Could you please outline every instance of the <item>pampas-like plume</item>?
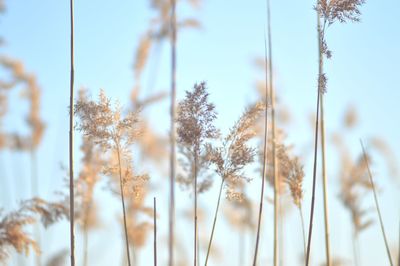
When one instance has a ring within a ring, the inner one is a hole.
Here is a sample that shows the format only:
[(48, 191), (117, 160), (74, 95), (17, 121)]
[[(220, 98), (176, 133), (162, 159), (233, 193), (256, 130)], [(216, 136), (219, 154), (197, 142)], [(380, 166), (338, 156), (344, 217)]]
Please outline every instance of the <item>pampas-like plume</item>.
[(278, 153), (279, 163), (280, 163), (279, 168), (283, 173), (283, 177), (285, 181), (288, 185), (293, 202), (296, 206), (298, 208), (301, 221), (302, 230), (303, 238), (304, 256), (306, 256), (306, 244), (305, 231), (304, 220), (302, 210), (303, 191), (302, 184), (303, 186), (304, 175), (303, 166), (299, 163), (299, 158), (295, 157), (290, 159), (286, 146), (280, 145), (278, 149)]
[(205, 261), (205, 265), (207, 265), (215, 229), (220, 203), (223, 186), (226, 184), (227, 188), (227, 199), (241, 200), (243, 196), (241, 193), (237, 192), (237, 187), (244, 181), (249, 181), (250, 179), (245, 176), (244, 169), (246, 166), (253, 162), (256, 152), (254, 148), (250, 147), (248, 142), (256, 135), (256, 131), (254, 129), (254, 125), (264, 108), (263, 104), (259, 103), (252, 106), (246, 110), (230, 130), (229, 134), (225, 137), (221, 146), (219, 147), (209, 147), (210, 151), (210, 162), (216, 166), (215, 172), (221, 177), (221, 181), (217, 203), (210, 237)]
[(10, 255), (10, 248), (14, 249), (19, 253), (28, 255), (31, 248), (37, 253), (41, 253), (40, 248), (35, 240), (31, 238), (25, 230), (25, 227), (36, 223), (38, 216), (43, 224), (46, 227), (58, 221), (63, 218), (68, 217), (68, 208), (66, 208), (64, 204), (51, 203), (39, 198), (32, 198), (34, 199), (22, 201), (18, 210), (8, 213), (5, 216), (0, 208), (0, 262), (6, 262)]
[(194, 205), (194, 266), (197, 266), (197, 194), (205, 189), (207, 182), (198, 187), (198, 177), (201, 169), (207, 162), (207, 154), (209, 151), (207, 142), (218, 137), (219, 133), (213, 123), (217, 116), (214, 105), (209, 102), (207, 89), (205, 81), (199, 84), (195, 84), (192, 92), (187, 91), (185, 99), (180, 102), (178, 107), (177, 128), (177, 142), (180, 146), (181, 152), (186, 162), (186, 166), (190, 172), (189, 178), (178, 178), (186, 184), (193, 183)]
[(106, 151), (111, 150), (113, 156), (108, 168), (103, 172), (110, 176), (117, 176), (119, 180), (119, 191), (121, 198), (124, 226), (125, 240), (128, 264), (131, 265), (130, 257), (128, 231), (125, 203), (125, 191), (129, 185), (132, 192), (140, 194), (143, 183), (147, 180), (147, 176), (139, 175), (135, 175), (132, 166), (132, 161), (130, 147), (134, 142), (138, 135), (138, 112), (131, 112), (122, 118), (121, 110), (118, 106), (114, 109), (111, 105), (110, 99), (101, 90), (98, 102), (86, 99), (79, 99), (75, 105), (76, 113), (80, 120), (77, 129), (84, 133), (85, 136), (91, 138), (93, 142), (97, 144)]

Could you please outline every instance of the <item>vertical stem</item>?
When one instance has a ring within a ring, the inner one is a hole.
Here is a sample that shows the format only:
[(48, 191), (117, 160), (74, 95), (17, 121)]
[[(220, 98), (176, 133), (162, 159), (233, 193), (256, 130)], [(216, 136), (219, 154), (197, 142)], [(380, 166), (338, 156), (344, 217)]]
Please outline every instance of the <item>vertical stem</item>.
[(74, 0), (70, 0), (70, 29), (71, 33), (70, 46), (70, 104), (69, 130), (69, 185), (70, 207), (70, 250), (71, 266), (75, 266), (75, 252), (74, 229), (74, 163), (73, 165), (74, 158), (73, 154), (74, 150), (73, 148), (74, 140), (74, 81)]
[(304, 259), (306, 256), (306, 240), (305, 227), (304, 218), (301, 205), (300, 204), (299, 208), (298, 208), (301, 220), (302, 230), (303, 241), (304, 255)]
[[(39, 196), (38, 185), (38, 177), (37, 160), (36, 151), (34, 146), (32, 145), (31, 150), (30, 148), (31, 166), (31, 196), (32, 198), (37, 197)], [(41, 240), (40, 229), (39, 225), (35, 222), (34, 229), (35, 239), (39, 247), (41, 247)], [(39, 253), (36, 253), (35, 260), (36, 266), (40, 266), (42, 264), (41, 261), (41, 252), (37, 252)]]
[(176, 0), (171, 0), (171, 66), (171, 96), (170, 115), (171, 119), (170, 124), (170, 198), (169, 221), (169, 243), (168, 247), (169, 251), (169, 256), (168, 265), (173, 266), (174, 262), (174, 231), (175, 209), (175, 172), (176, 154), (175, 147), (176, 143), (175, 130), (175, 125), (176, 85), (176, 41), (177, 37), (176, 28)]
[(373, 192), (375, 205), (378, 214), (381, 230), (383, 236), (387, 254), (390, 265), (393, 266), (393, 262), (391, 256), (390, 250), (385, 231), (384, 227), (383, 220), (381, 213), (377, 195), (375, 185), (374, 183), (372, 174), (369, 166), (368, 159), (366, 153), (365, 148), (361, 139), (360, 138), (360, 143), (362, 148), (364, 160), (367, 166), (368, 173)]
[(270, 0), (267, 0), (267, 17), (268, 39), (268, 53), (269, 59), (268, 64), (269, 72), (269, 82), (268, 86), (270, 90), (271, 112), (272, 134), (272, 151), (273, 169), (274, 191), (274, 243), (273, 247), (274, 253), (273, 258), (274, 262), (274, 266), (278, 265), (279, 256), (278, 235), (278, 227), (279, 205), (279, 182), (277, 162), (276, 153), (276, 134), (275, 111), (275, 95), (273, 81), (272, 56), (271, 16), (270, 7)]
[(316, 115), (315, 128), (314, 151), (313, 171), (312, 194), (310, 213), (310, 217), (307, 248), (306, 261), (306, 266), (309, 266), (309, 261), (311, 248), (311, 244), (313, 224), (314, 211), (315, 199), (316, 177), (317, 164), (318, 154), (318, 142), (319, 122), (320, 114), (319, 116), (320, 106), (320, 98), (322, 93), (321, 91), (322, 89), (320, 85), (320, 79), (322, 74), (323, 68), (323, 57), (322, 52), (321, 33), (321, 29), (319, 21), (319, 16), (318, 19), (318, 52), (319, 62), (317, 94), (317, 100)]
[(358, 234), (354, 231), (356, 231), (354, 227), (353, 230), (353, 248), (354, 264), (355, 266), (359, 266), (359, 262), (358, 245)]
[(244, 234), (243, 230), (239, 230), (239, 239), (238, 237), (239, 242), (238, 249), (239, 247), (238, 254), (239, 258), (238, 260), (239, 266), (243, 266), (244, 265), (245, 247), (245, 241)]
[(258, 249), (260, 236), (261, 224), (263, 208), (264, 194), (265, 181), (266, 177), (267, 156), (268, 134), (268, 94), (269, 96), (268, 89), (268, 78), (267, 61), (268, 63), (267, 56), (267, 49), (265, 33), (264, 34), (264, 44), (265, 70), (265, 97), (264, 130), (264, 139), (263, 154), (262, 175), (261, 190), (259, 208), (258, 220), (257, 227), (256, 242), (255, 251), (253, 261), (253, 266), (256, 266), (257, 262)]
[(123, 185), (122, 170), (120, 154), (120, 148), (118, 143), (116, 143), (117, 151), (118, 162), (119, 172), (119, 178), (121, 198), (121, 202), (123, 213), (124, 230), (125, 238), (126, 249), (127, 255), (128, 265), (131, 266), (130, 253), (129, 244), (128, 233), (127, 224), (126, 213), (124, 195)]
[[(321, 110), (320, 117), (321, 142), (322, 156), (321, 154), (322, 164), (322, 170), (323, 188), (324, 210), (324, 216), (325, 238), (325, 242), (326, 264), (327, 266), (331, 266), (330, 251), (330, 236), (329, 238), (330, 232), (329, 224), (328, 205), (327, 173), (326, 166), (326, 155), (325, 134), (324, 111), (324, 100), (323, 102), (324, 97), (323, 92), (320, 97), (320, 106)], [(319, 14), (317, 11), (317, 24), (318, 34), (319, 46), (322, 45), (322, 40), (323, 36), (322, 35)], [(322, 75), (323, 69), (323, 59), (320, 54), (319, 75)]]
[(398, 251), (397, 255), (398, 257), (397, 256), (398, 263), (397, 261), (397, 266), (400, 266), (400, 220), (399, 222), (399, 232), (398, 247)]
[[(84, 225), (84, 237), (83, 242), (84, 240), (83, 257), (83, 265), (86, 266), (88, 265), (88, 235), (87, 222), (87, 218), (85, 218)], [(86, 214), (85, 215), (86, 217)]]
[(220, 203), (222, 192), (224, 181), (224, 179), (222, 179), (221, 182), (219, 192), (216, 209), (215, 212), (214, 217), (213, 224), (211, 232), (211, 234), (208, 246), (207, 253), (205, 261), (205, 266), (207, 265), (210, 252), (213, 238), (216, 224), (218, 212), (219, 210)]
[(317, 99), (317, 108), (316, 115), (315, 130), (314, 151), (313, 173), (312, 191), (312, 195), (310, 213), (309, 231), (308, 234), (307, 252), (306, 259), (306, 266), (310, 265), (309, 264), (309, 260), (311, 245), (311, 241), (313, 225), (314, 208), (315, 202), (315, 198), (316, 176), (317, 160), (318, 140), (318, 133), (319, 115), (320, 93), (318, 88)]
[(324, 209), (324, 216), (325, 238), (325, 243), (326, 261), (326, 265), (329, 266), (331, 265), (330, 246), (330, 234), (329, 219), (328, 196), (327, 172), (326, 167), (326, 161), (325, 138), (325, 134), (324, 115), (323, 98), (323, 94), (321, 94), (321, 115), (320, 119), (321, 123), (321, 144), (322, 152), (321, 156), (322, 162), (322, 167), (323, 187)]
[(197, 151), (194, 158), (194, 266), (197, 266), (197, 223), (197, 180), (197, 170), (198, 156)]
[(156, 219), (157, 215), (156, 204), (156, 197), (154, 197), (154, 201), (153, 216), (154, 234), (154, 266), (157, 266), (157, 223)]

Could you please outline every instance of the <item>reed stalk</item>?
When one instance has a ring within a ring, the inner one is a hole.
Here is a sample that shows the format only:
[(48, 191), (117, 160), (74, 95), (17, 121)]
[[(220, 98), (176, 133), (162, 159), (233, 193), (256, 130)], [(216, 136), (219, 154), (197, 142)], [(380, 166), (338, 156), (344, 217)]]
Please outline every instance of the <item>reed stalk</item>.
[(157, 266), (157, 218), (156, 220), (157, 216), (156, 201), (156, 197), (154, 197), (153, 202), (153, 222), (154, 230), (153, 228), (154, 236), (154, 266)]
[(75, 266), (75, 251), (74, 228), (74, 146), (73, 148), (74, 142), (74, 0), (70, 0), (70, 56), (70, 106), (69, 129), (69, 180), (70, 214), (69, 212), (70, 218), (70, 262), (71, 266)]
[[(326, 164), (326, 155), (325, 134), (325, 130), (324, 107), (324, 94), (322, 93), (320, 97), (320, 109), (321, 107), (320, 116), (321, 143), (321, 151), (322, 169), (323, 191), (324, 215), (325, 240), (325, 242), (326, 265), (329, 266), (331, 265), (330, 246), (330, 233), (329, 220), (328, 197), (328, 186)], [(323, 38), (321, 28), (319, 14), (317, 11), (317, 23), (318, 35), (319, 43), (321, 43)], [(319, 76), (323, 74), (323, 55), (320, 55), (321, 59), (319, 70)]]
[(268, 88), (268, 73), (267, 66), (268, 62), (267, 57), (267, 47), (265, 33), (264, 34), (264, 48), (265, 70), (265, 100), (264, 123), (264, 134), (263, 157), (262, 172), (261, 191), (260, 196), (259, 209), (257, 227), (256, 242), (254, 255), (253, 262), (253, 266), (256, 266), (257, 262), (258, 251), (259, 245), (261, 226), (263, 208), (264, 194), (265, 182), (266, 176), (267, 156), (268, 134), (268, 97), (269, 93)]
[[(312, 193), (310, 212), (310, 217), (307, 246), (306, 261), (306, 266), (308, 266), (309, 262), (311, 247), (312, 232), (313, 226), (314, 211), (315, 199), (316, 177), (317, 164), (318, 154), (318, 142), (319, 120), (320, 103), (321, 89), (321, 85), (319, 81), (320, 77), (319, 75), (318, 82), (316, 112), (315, 128), (314, 149), (313, 170)], [(322, 45), (319, 39), (319, 73), (322, 73), (322, 66), (323, 62), (322, 53)]]
[(198, 227), (197, 206), (197, 195), (198, 197), (197, 189), (197, 185), (198, 165), (198, 154), (196, 153), (194, 157), (194, 171), (193, 169), (194, 180), (193, 184), (194, 188), (194, 256), (193, 258), (194, 262), (194, 266), (197, 266), (198, 256), (197, 258), (198, 252), (198, 248), (197, 250), (198, 244), (198, 240), (197, 242), (198, 235), (198, 231), (197, 225)]
[(369, 178), (373, 192), (375, 205), (378, 214), (380, 225), (381, 232), (383, 237), (389, 262), (391, 266), (393, 266), (394, 265), (392, 259), (388, 242), (384, 227), (383, 220), (379, 204), (376, 190), (375, 185), (373, 178), (372, 173), (370, 169), (368, 160), (365, 148), (363, 144), (362, 140), (360, 140), (360, 144), (362, 149), (364, 160), (366, 164)]
[(224, 179), (223, 178), (220, 185), (218, 197), (217, 204), (214, 216), (213, 222), (210, 239), (208, 244), (207, 253), (204, 266), (207, 266), (209, 256), (211, 248), (213, 238), (216, 225), (217, 218), (219, 209), (222, 192), (224, 183)]
[(169, 229), (168, 250), (169, 254), (168, 263), (169, 266), (174, 266), (174, 233), (175, 211), (175, 183), (176, 153), (175, 149), (176, 143), (175, 129), (176, 111), (175, 113), (176, 105), (176, 41), (177, 37), (176, 22), (176, 0), (171, 0), (171, 89), (170, 120), (170, 199), (169, 222)]
[(273, 256), (274, 266), (278, 266), (279, 260), (279, 238), (278, 233), (279, 221), (278, 223), (279, 215), (279, 184), (278, 167), (278, 163), (276, 153), (276, 132), (275, 109), (275, 94), (273, 81), (272, 56), (272, 40), (271, 25), (271, 21), (270, 0), (267, 0), (267, 23), (268, 45), (268, 65), (269, 71), (267, 70), (269, 75), (268, 82), (269, 82), (267, 87), (269, 87), (270, 93), (269, 93), (271, 105), (271, 114), (272, 136), (272, 163), (273, 167), (274, 199), (274, 242), (273, 246), (274, 254)]
[(130, 252), (129, 243), (126, 214), (125, 202), (123, 185), (122, 170), (120, 150), (119, 144), (117, 143), (116, 142), (117, 153), (118, 163), (119, 179), (121, 198), (121, 202), (123, 213), (124, 230), (125, 240), (126, 249), (127, 255), (128, 265), (131, 266)]

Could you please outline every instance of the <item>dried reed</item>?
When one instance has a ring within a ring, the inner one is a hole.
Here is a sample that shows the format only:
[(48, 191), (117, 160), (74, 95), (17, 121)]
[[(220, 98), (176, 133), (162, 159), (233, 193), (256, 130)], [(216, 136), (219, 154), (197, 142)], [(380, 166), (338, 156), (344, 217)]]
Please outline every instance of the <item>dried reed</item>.
[(70, 250), (71, 266), (75, 266), (75, 244), (74, 215), (74, 0), (70, 0), (70, 102), (69, 131), (69, 185), (70, 207)]
[(385, 232), (382, 215), (381, 216), (381, 211), (379, 205), (377, 194), (372, 174), (370, 169), (367, 155), (362, 141), (360, 138), (360, 144), (362, 149), (363, 155), (364, 160), (367, 168), (369, 178), (374, 197), (375, 205), (378, 214), (380, 225), (382, 236), (383, 236), (387, 254), (390, 265), (392, 266), (394, 265), (392, 259), (388, 242)]

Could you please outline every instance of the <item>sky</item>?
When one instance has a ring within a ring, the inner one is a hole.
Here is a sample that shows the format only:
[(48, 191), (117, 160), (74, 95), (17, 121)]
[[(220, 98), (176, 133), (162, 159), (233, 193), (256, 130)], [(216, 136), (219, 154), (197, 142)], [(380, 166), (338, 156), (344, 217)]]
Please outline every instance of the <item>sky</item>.
[[(361, 9), (361, 23), (335, 24), (328, 28), (326, 38), (334, 57), (325, 64), (328, 85), (325, 99), (327, 135), (342, 130), (342, 117), (350, 105), (358, 112), (359, 124), (353, 131), (342, 131), (354, 158), (360, 153), (359, 138), (367, 140), (374, 136), (384, 139), (393, 151), (397, 162), (400, 155), (399, 99), (400, 33), (398, 18), (400, 3), (396, 0), (367, 1)], [(201, 29), (185, 29), (179, 32), (177, 48), (177, 99), (183, 99), (185, 90), (192, 88), (193, 84), (204, 80), (208, 84), (211, 100), (216, 104), (219, 116), (217, 124), (226, 131), (247, 105), (257, 99), (255, 81), (263, 78), (263, 73), (253, 62), (264, 55), (264, 31), (266, 20), (265, 1), (202, 1), (198, 9), (191, 8), (185, 0), (178, 3), (178, 18), (194, 17), (201, 22)], [(54, 198), (54, 191), (62, 189), (64, 174), (59, 166), (68, 164), (69, 40), (69, 1), (42, 1), (6, 1), (6, 12), (0, 17), (0, 34), (5, 40), (0, 53), (22, 60), (27, 70), (35, 74), (42, 89), (42, 114), (47, 126), (43, 142), (38, 151), (41, 184), (40, 195), (46, 198)], [(75, 89), (86, 87), (95, 97), (101, 88), (111, 97), (128, 106), (130, 92), (135, 83), (132, 67), (138, 42), (154, 15), (150, 8), (150, 1), (119, 1), (90, 0), (75, 2)], [(271, 1), (272, 49), (276, 90), (279, 99), (278, 108), (291, 110), (291, 123), (285, 127), (288, 143), (293, 144), (295, 153), (307, 153), (304, 160), (306, 174), (304, 207), (307, 218), (311, 187), (311, 149), (312, 131), (310, 125), (310, 118), (315, 108), (318, 53), (317, 48), (316, 15), (313, 9), (314, 1)], [(332, 224), (331, 232), (333, 254), (348, 259), (351, 265), (352, 256), (350, 216), (338, 200), (337, 157), (334, 145), (328, 144), (328, 169), (333, 169), (330, 183), (334, 189), (330, 195)], [(103, 207), (102, 212), (108, 233), (94, 233), (91, 251), (102, 250), (101, 254), (93, 258), (95, 265), (112, 265), (116, 255), (122, 257), (120, 230), (113, 222), (118, 216), (118, 206), (103, 186), (98, 192)], [(383, 160), (378, 157), (373, 168), (378, 183), (381, 187), (380, 199), (390, 244), (396, 248), (399, 234), (399, 176), (391, 177)], [(17, 165), (29, 165), (29, 155), (2, 151), (3, 165), (12, 167), (2, 167), (7, 185), (8, 197), (2, 197), (3, 205), (10, 208), (29, 195), (29, 187), (25, 182), (30, 170)], [(143, 81), (144, 95), (168, 90), (170, 82), (170, 45), (165, 42), (151, 51), (150, 65), (145, 71)], [(384, 245), (378, 229), (377, 218), (373, 213), (376, 223), (360, 235), (361, 265), (386, 265)], [(297, 214), (294, 210), (289, 213), (283, 230), (286, 247), (284, 257), (285, 265), (297, 265), (301, 251), (301, 234)], [(58, 250), (68, 247), (68, 225), (64, 223), (41, 233), (50, 249), (43, 254), (46, 258)], [(10, 103), (9, 114), (2, 126), (8, 130), (26, 130), (22, 114), (27, 111), (27, 105), (14, 94)], [(216, 236), (216, 243), (223, 254), (237, 253), (237, 235), (232, 235), (227, 223), (221, 218), (220, 229)], [(261, 260), (270, 264), (272, 255), (272, 205), (266, 204), (264, 237), (261, 244)], [(313, 245), (317, 251), (313, 255), (313, 265), (318, 265), (324, 258), (323, 250), (322, 203), (318, 200)], [(168, 101), (145, 112), (160, 133), (168, 134)], [(217, 197), (216, 186), (200, 202), (210, 216), (213, 212), (213, 199)], [(167, 212), (161, 211), (159, 222), (161, 227), (160, 239), (166, 238)], [(234, 258), (226, 256), (220, 260), (211, 260), (209, 265), (238, 265)], [(258, 198), (259, 177), (255, 177), (249, 187), (250, 198)], [(180, 190), (177, 196), (179, 213), (183, 212), (188, 193)], [(167, 208), (167, 191), (159, 184), (154, 184), (157, 188), (157, 195)], [(179, 227), (189, 232), (181, 236), (190, 244), (191, 223), (180, 222)], [(152, 249), (146, 248), (138, 258), (144, 265)], [(248, 235), (246, 257), (251, 258), (253, 239)], [(161, 246), (160, 261), (164, 262), (166, 258), (165, 246)], [(368, 194), (365, 201), (367, 206), (373, 206), (372, 195)], [(203, 227), (207, 232), (212, 219), (208, 218)], [(322, 199), (318, 182), (317, 198)], [(188, 247), (186, 255), (190, 258), (192, 250)], [(79, 158), (79, 140), (75, 147)], [(13, 256), (13, 263), (23, 260)], [(103, 239), (112, 239), (112, 245)]]

